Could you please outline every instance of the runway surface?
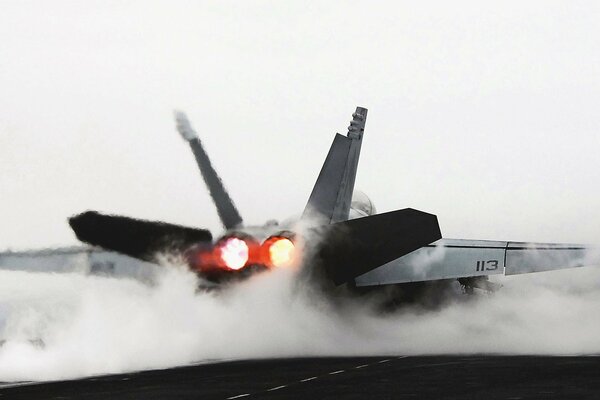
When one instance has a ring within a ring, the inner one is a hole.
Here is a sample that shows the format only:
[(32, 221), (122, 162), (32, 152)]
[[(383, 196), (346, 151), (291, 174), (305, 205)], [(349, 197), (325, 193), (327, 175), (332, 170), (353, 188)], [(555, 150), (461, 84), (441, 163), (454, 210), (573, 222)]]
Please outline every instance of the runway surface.
[(429, 399), (595, 399), (600, 397), (600, 357), (479, 356), (449, 356), (387, 357), (355, 358), (310, 358), (233, 361), (98, 377), (69, 381), (29, 384), (0, 388), (0, 398), (13, 399), (207, 399), (246, 399), (259, 398), (280, 399), (297, 398), (334, 399)]

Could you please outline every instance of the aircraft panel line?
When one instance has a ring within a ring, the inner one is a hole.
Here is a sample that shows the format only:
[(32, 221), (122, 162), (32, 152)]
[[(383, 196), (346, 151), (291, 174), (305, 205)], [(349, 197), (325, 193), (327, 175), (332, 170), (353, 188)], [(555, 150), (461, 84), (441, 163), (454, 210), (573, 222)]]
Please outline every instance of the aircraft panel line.
[(516, 250), (581, 250), (588, 250), (588, 248), (583, 246), (558, 247), (542, 246), (521, 246), (517, 247), (499, 246), (488, 246), (466, 245), (435, 245), (431, 244), (422, 247), (433, 248), (439, 247), (444, 248), (474, 249), (494, 249), (511, 251)]
[(505, 246), (497, 247), (499, 246), (486, 246), (466, 245), (427, 245), (422, 247), (433, 248), (438, 248), (436, 247), (446, 248), (451, 248), (470, 249), (496, 249), (501, 250), (505, 249)]

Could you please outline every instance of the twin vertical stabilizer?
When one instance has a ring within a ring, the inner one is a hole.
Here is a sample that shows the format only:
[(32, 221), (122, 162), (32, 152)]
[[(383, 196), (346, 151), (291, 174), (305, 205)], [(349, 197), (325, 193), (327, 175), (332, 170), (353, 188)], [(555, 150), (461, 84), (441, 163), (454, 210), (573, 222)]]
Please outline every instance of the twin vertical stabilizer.
[(241, 225), (243, 221), (240, 215), (217, 173), (213, 167), (208, 156), (185, 114), (181, 112), (175, 112), (176, 125), (178, 131), (181, 135), (189, 144), (192, 150), (203, 178), (207, 186), (223, 225), (227, 230), (232, 229)]
[[(357, 107), (352, 119), (346, 136), (337, 133), (311, 193), (302, 218), (314, 218), (323, 223), (329, 224), (348, 220), (367, 114), (367, 108)], [(217, 209), (220, 218), (225, 228), (230, 229), (241, 226), (243, 221), (233, 202), (212, 165), (208, 156), (185, 114), (177, 111), (175, 115), (178, 132), (189, 144), (193, 152), (202, 175)]]
[(344, 221), (348, 219), (358, 164), (367, 114), (367, 108), (357, 107), (345, 137), (337, 133), (313, 189), (303, 214), (303, 218), (315, 218), (326, 223), (333, 223)]

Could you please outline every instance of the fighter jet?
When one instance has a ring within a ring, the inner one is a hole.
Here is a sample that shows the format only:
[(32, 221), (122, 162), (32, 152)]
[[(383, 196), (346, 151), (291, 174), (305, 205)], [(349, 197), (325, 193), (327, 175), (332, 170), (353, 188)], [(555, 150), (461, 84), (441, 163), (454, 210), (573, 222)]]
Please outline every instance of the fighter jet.
[(252, 274), (293, 265), (319, 270), (325, 278), (336, 285), (348, 284), (353, 287), (364, 288), (421, 282), (458, 281), (468, 293), (475, 289), (494, 290), (498, 287), (488, 281), (488, 276), (498, 274), (509, 275), (583, 266), (598, 263), (598, 257), (590, 257), (592, 246), (457, 239), (442, 239), (437, 217), (432, 214), (409, 208), (378, 214), (371, 200), (363, 193), (353, 191), (368, 110), (357, 106), (345, 135), (336, 134), (301, 217), (296, 223), (280, 225), (271, 220), (261, 226), (246, 226), (239, 212), (214, 168), (197, 134), (184, 114), (178, 111), (175, 115), (177, 130), (191, 148), (205, 183), (214, 202), (224, 230), (215, 240), (209, 230), (172, 224), (160, 221), (149, 221), (88, 211), (70, 218), (69, 223), (78, 238), (83, 242), (145, 261), (158, 262), (163, 253), (180, 255), (190, 267), (205, 279), (218, 283), (244, 278)]

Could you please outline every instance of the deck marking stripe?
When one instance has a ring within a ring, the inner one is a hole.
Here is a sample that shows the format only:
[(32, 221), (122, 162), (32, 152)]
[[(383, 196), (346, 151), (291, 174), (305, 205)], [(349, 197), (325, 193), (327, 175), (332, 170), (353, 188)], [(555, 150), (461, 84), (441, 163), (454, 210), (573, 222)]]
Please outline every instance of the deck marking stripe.
[(244, 394), (237, 395), (235, 396), (229, 397), (225, 400), (231, 400), (240, 398), (250, 396), (249, 392)]
[[(250, 396), (250, 394), (248, 393), (238, 395), (236, 396), (228, 397), (227, 400), (232, 400)], [(268, 392), (275, 391), (286, 387), (289, 385), (283, 385), (275, 387), (265, 390)], [(299, 381), (301, 383), (307, 382), (318, 379), (318, 376), (311, 376), (313, 377), (306, 378)], [(328, 375), (335, 375), (340, 374), (346, 372), (346, 370), (339, 370), (328, 373)], [(357, 369), (366, 368), (372, 364), (362, 364), (353, 368)], [(391, 361), (390, 359), (385, 359), (377, 362), (377, 363), (382, 364)], [(399, 359), (406, 358), (409, 356), (400, 356), (396, 358)]]

